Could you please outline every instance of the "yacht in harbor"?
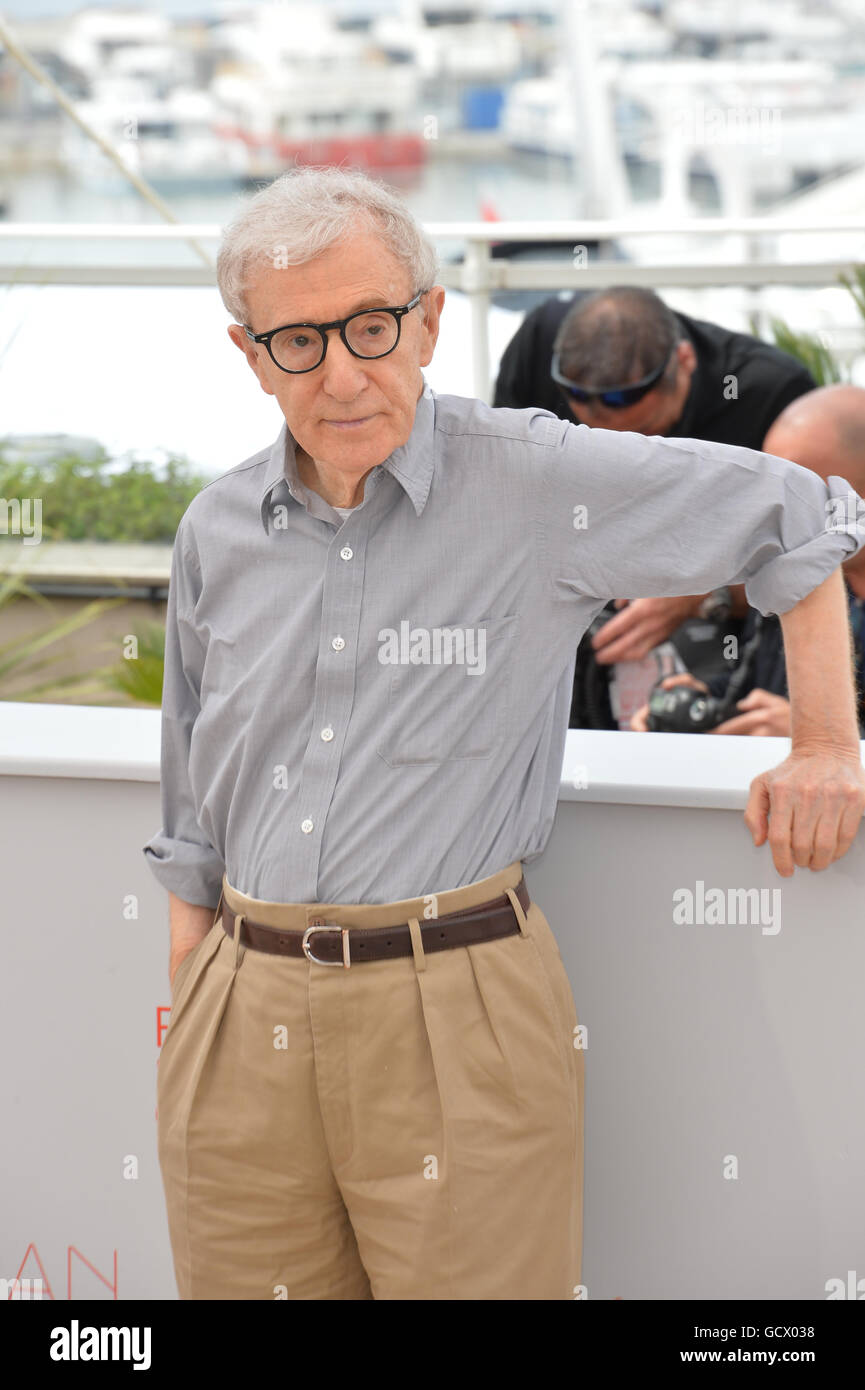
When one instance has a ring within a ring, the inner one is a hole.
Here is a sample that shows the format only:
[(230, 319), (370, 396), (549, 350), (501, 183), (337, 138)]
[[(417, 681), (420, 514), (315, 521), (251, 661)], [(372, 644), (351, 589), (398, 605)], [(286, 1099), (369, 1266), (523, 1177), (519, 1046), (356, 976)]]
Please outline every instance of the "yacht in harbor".
[[(118, 84), (99, 84), (96, 99), (78, 103), (78, 109), (89, 125), (113, 146), (127, 166), (143, 176), (160, 192), (230, 189), (244, 185), (250, 165), (244, 142), (227, 138), (218, 130), (218, 111), (212, 95), (206, 91), (178, 90), (163, 96), (137, 83)], [(60, 149), (68, 170), (77, 181), (95, 192), (117, 192), (125, 185), (124, 176), (82, 129), (71, 121), (62, 123)]]

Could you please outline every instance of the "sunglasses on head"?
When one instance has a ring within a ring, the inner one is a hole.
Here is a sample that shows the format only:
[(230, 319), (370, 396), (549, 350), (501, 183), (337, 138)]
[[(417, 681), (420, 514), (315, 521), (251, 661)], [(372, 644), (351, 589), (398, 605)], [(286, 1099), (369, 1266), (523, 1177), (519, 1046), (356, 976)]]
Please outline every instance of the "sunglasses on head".
[(675, 349), (674, 344), (661, 366), (640, 381), (617, 388), (596, 388), (579, 386), (563, 375), (560, 369), (560, 353), (554, 353), (551, 368), (551, 375), (553, 379), (571, 399), (581, 403), (598, 402), (612, 409), (625, 408), (638, 402), (663, 376)]

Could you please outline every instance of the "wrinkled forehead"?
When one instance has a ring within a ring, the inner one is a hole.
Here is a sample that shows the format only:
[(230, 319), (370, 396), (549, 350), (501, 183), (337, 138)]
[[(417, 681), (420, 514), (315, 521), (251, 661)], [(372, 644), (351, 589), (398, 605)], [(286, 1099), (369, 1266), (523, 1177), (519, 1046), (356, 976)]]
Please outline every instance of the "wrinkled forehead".
[(323, 322), (342, 318), (362, 308), (400, 305), (408, 301), (416, 291), (408, 269), (374, 232), (338, 241), (314, 258), (299, 264), (289, 264), (287, 248), (274, 247), (271, 255), (256, 262), (247, 273), (245, 299), (252, 326), (257, 327), (258, 321), (279, 322)]

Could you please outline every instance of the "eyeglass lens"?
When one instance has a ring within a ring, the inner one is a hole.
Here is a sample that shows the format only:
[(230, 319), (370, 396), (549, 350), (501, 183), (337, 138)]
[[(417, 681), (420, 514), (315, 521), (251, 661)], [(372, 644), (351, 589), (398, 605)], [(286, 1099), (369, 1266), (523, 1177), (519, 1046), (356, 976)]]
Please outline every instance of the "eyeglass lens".
[[(351, 319), (346, 326), (346, 336), (353, 351), (362, 357), (377, 357), (391, 350), (397, 341), (399, 324), (394, 316), (386, 313), (371, 311)], [(279, 365), (289, 370), (302, 371), (315, 367), (324, 355), (323, 335), (316, 329), (295, 327), (282, 330), (271, 339), (272, 355)]]

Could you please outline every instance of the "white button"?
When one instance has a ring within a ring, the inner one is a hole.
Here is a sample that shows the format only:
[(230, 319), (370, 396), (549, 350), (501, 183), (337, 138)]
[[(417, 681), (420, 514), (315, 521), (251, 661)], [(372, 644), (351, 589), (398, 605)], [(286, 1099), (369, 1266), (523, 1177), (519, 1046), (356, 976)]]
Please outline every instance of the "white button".
[(345, 641), (341, 636), (337, 636), (332, 639), (332, 648), (336, 651), (341, 651), (345, 646)]
[(353, 550), (348, 546), (346, 546), (341, 549), (340, 554), (341, 558), (346, 561), (350, 560), (353, 556)]
[(330, 727), (326, 727), (321, 732), (320, 738), (324, 741), (328, 741), (332, 740), (334, 736), (334, 730)]
[(306, 834), (311, 833), (314, 827), (313, 821), (307, 818), (302, 822), (301, 827), (302, 831)]

